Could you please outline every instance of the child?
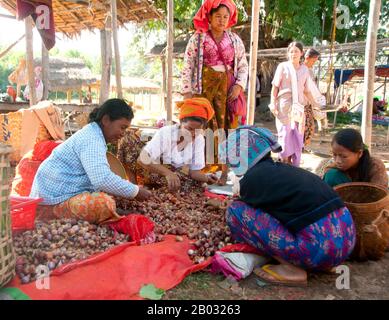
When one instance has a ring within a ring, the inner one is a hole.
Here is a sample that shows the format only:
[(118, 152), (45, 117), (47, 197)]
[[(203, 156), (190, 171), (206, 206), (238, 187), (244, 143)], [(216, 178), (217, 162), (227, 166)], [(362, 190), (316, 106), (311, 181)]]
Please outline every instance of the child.
[(388, 188), (388, 177), (384, 163), (379, 158), (371, 157), (368, 150), (363, 143), (361, 134), (355, 129), (348, 128), (339, 131), (333, 138), (332, 142), (333, 162), (328, 165), (324, 170), (323, 180), (333, 187), (341, 183), (354, 182), (368, 182), (377, 184)]

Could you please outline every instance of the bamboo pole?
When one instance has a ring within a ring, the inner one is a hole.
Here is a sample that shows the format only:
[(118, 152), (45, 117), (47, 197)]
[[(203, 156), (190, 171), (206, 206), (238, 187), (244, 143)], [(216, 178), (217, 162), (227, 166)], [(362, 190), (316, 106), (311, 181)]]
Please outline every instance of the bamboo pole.
[(21, 37), (9, 46), (3, 51), (0, 54), (0, 59), (4, 56), (18, 43), (25, 37), (25, 35), (24, 33)]
[(115, 0), (111, 0), (111, 4), (112, 24), (112, 34), (114, 46), (115, 67), (116, 85), (116, 89), (117, 97), (121, 99), (123, 98), (123, 92), (121, 78), (121, 67), (120, 56), (118, 40), (117, 21), (117, 1)]
[[(322, 16), (322, 22), (321, 39), (320, 46), (322, 46), (324, 38), (325, 19), (325, 11), (323, 11)], [(318, 88), (320, 88), (320, 84), (321, 72), (322, 59), (319, 59), (318, 76), (316, 83)]]
[(371, 144), (372, 120), (372, 112), (374, 91), (375, 69), (377, 34), (379, 23), (381, 0), (371, 0), (370, 2), (367, 39), (366, 44), (365, 59), (364, 82), (364, 97), (362, 117), (362, 136), (365, 144), (370, 150)]
[(251, 31), (250, 59), (249, 79), (248, 102), (247, 106), (248, 110), (248, 124), (252, 125), (254, 124), (256, 92), (257, 63), (258, 40), (259, 32), (258, 33), (259, 25), (259, 12), (260, 6), (258, 0), (253, 0), (252, 3)]
[(167, 22), (168, 26), (167, 39), (166, 61), (167, 67), (167, 96), (166, 101), (167, 121), (170, 123), (173, 117), (172, 103), (173, 85), (173, 50), (174, 42), (173, 44), (174, 36), (174, 23), (173, 19), (174, 15), (174, 0), (168, 0), (167, 15)]
[(43, 42), (42, 43), (42, 72), (43, 92), (43, 100), (48, 100), (49, 90), (49, 52), (45, 46)]
[(334, 48), (334, 44), (336, 37), (336, 16), (337, 0), (335, 0), (333, 6), (333, 14), (332, 16), (333, 20), (331, 32), (331, 45), (330, 49), (329, 68), (329, 77), (327, 87), (327, 91), (326, 95), (327, 103), (331, 103), (331, 86), (333, 75), (333, 64)]
[(16, 20), (16, 17), (12, 15), (4, 14), (0, 14), (1, 19), (2, 18), (6, 18)]
[(30, 106), (32, 106), (36, 104), (36, 94), (34, 69), (33, 46), (33, 27), (32, 18), (28, 16), (25, 20), (26, 45), (26, 65), (28, 78), (29, 94), (29, 102)]
[(111, 31), (109, 30), (111, 27), (111, 23), (110, 16), (107, 17), (106, 25), (105, 29), (100, 31), (101, 45), (102, 68), (101, 75), (99, 102), (101, 104), (109, 98), (110, 90), (110, 80), (112, 64), (112, 50)]
[(166, 90), (166, 85), (167, 83), (166, 78), (167, 80), (166, 71), (166, 64), (165, 57), (163, 57), (161, 58), (162, 68), (162, 84), (161, 88), (162, 92), (163, 105), (166, 112), (167, 112), (167, 102), (166, 97), (167, 99)]

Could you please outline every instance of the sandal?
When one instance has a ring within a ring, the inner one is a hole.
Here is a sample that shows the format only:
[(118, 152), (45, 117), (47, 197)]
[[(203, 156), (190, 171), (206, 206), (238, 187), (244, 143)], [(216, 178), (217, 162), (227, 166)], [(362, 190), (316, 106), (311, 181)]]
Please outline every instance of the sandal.
[[(277, 285), (283, 285), (297, 287), (306, 287), (308, 284), (307, 279), (306, 279), (302, 281), (289, 280), (278, 274), (274, 271), (269, 269), (269, 268), (274, 265), (268, 264), (267, 264), (259, 268), (254, 269), (254, 273), (263, 281), (270, 284)], [(271, 280), (267, 279), (263, 275), (264, 273), (270, 275), (275, 279)]]

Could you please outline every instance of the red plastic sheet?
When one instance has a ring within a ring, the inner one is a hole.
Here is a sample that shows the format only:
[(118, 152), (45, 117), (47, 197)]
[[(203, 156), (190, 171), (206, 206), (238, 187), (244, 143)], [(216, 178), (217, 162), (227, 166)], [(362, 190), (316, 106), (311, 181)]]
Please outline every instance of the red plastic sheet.
[(19, 279), (15, 277), (8, 287), (17, 287), (32, 299), (64, 299), (68, 300), (103, 299), (109, 300), (116, 299), (140, 299), (138, 294), (141, 287), (145, 284), (153, 284), (158, 288), (167, 290), (176, 286), (189, 274), (203, 269), (211, 263), (211, 258), (198, 265), (194, 265), (187, 254), (190, 244), (189, 240), (185, 237), (183, 242), (177, 242), (174, 236), (166, 236), (164, 241), (148, 245), (136, 246), (134, 242), (118, 246), (106, 252), (94, 256), (86, 260), (63, 266), (50, 275), (50, 289), (37, 290), (35, 282), (24, 285), (20, 284)]

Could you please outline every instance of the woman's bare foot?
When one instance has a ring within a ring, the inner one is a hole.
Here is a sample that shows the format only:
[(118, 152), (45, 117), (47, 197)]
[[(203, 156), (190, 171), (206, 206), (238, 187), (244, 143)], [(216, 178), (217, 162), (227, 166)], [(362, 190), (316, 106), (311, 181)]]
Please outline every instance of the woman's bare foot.
[(264, 280), (270, 283), (291, 284), (307, 284), (307, 272), (304, 270), (295, 266), (288, 264), (280, 264), (278, 265), (269, 265), (262, 268), (257, 268), (254, 273)]

